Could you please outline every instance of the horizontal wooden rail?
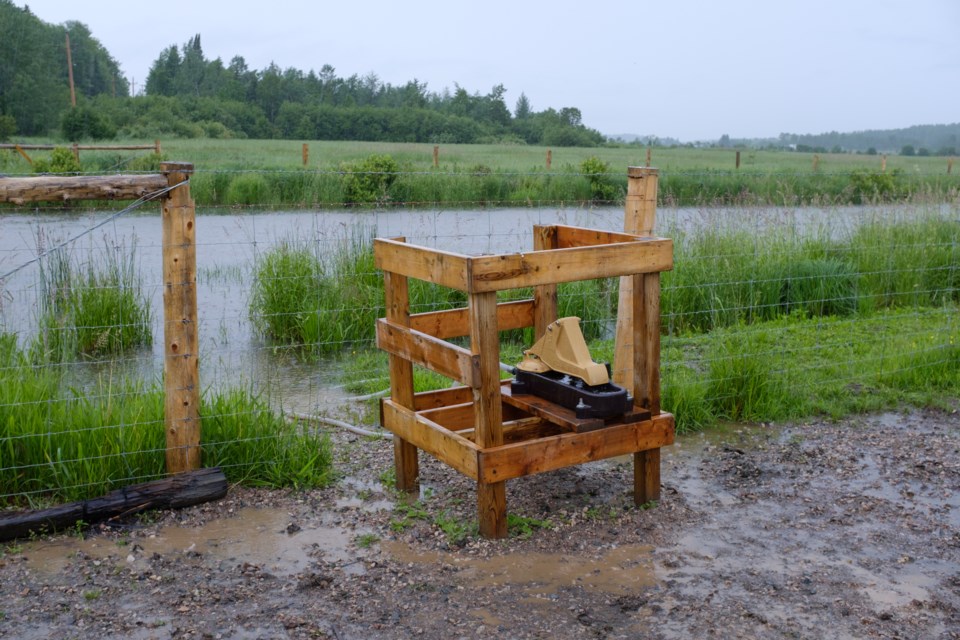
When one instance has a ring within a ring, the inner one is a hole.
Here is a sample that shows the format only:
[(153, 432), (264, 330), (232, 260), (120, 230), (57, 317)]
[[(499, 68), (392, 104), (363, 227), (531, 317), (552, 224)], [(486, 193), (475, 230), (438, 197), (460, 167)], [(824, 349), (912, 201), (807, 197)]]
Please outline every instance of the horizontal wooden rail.
[(166, 176), (158, 174), (141, 175), (91, 176), (46, 176), (7, 178), (0, 178), (0, 203), (10, 203), (20, 205), (32, 202), (49, 201), (106, 200), (128, 200), (137, 199), (167, 188), (168, 181)]
[(469, 440), (443, 427), (388, 399), (382, 400), (383, 426), (399, 437), (421, 449), (430, 453), (470, 478), (476, 480), (478, 475), (478, 466), (477, 459), (479, 447)]
[(42, 150), (53, 150), (60, 147), (79, 150), (115, 151), (122, 150), (156, 150), (159, 146), (155, 144), (147, 145), (109, 145), (105, 146), (93, 145), (80, 145), (24, 144), (18, 144), (4, 143), (0, 145), (0, 150), (7, 149)]
[(430, 282), (462, 291), (467, 291), (467, 256), (407, 244), (399, 239), (374, 239), (375, 266), (379, 269)]
[[(468, 309), (464, 308), (411, 315), (410, 320), (411, 328), (441, 339), (445, 339), (469, 335), (469, 314)], [(530, 327), (534, 325), (534, 300), (522, 300), (498, 304), (497, 313), (498, 329), (502, 331)]]
[(473, 388), (479, 387), (480, 382), (479, 357), (467, 350), (429, 335), (391, 322), (385, 319), (378, 319), (376, 341), (379, 348), (387, 352), (424, 367)]
[(472, 293), (487, 292), (541, 285), (670, 270), (673, 265), (673, 243), (671, 239), (653, 238), (648, 240), (618, 243), (602, 246), (590, 246), (504, 255), (482, 256), (469, 259), (470, 289)]

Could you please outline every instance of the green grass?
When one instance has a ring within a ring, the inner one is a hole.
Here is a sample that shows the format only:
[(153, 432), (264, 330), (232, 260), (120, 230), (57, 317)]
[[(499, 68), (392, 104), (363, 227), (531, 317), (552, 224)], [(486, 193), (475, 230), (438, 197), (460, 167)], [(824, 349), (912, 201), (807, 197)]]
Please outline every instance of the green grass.
[[(81, 390), (66, 387), (60, 366), (36, 366), (17, 346), (14, 335), (0, 335), (0, 488), (0, 506), (21, 505), (24, 499), (32, 504), (85, 499), (127, 484), (161, 477), (164, 473), (164, 403), (161, 385), (103, 380), (93, 388)], [(242, 388), (203, 394), (201, 409), (203, 466), (221, 466), (230, 481), (261, 486), (322, 486), (330, 480), (331, 451), (327, 438), (288, 422), (259, 397)]]
[[(592, 157), (611, 168), (601, 197), (617, 202), (626, 190), (626, 167), (646, 164), (645, 147), (553, 148), (551, 169), (545, 167), (547, 147), (519, 145), (440, 145), (439, 167), (433, 168), (433, 144), (309, 141), (311, 163), (303, 168), (301, 157), (302, 141), (264, 140), (175, 139), (162, 141), (164, 157), (193, 162), (198, 170), (192, 180), (192, 194), (200, 206), (262, 206), (339, 207), (358, 200), (350, 192), (357, 178), (344, 173), (344, 168), (361, 166), (370, 156), (388, 156), (397, 163), (399, 174), (376, 200), (378, 205), (402, 203), (407, 206), (440, 203), (468, 208), (495, 204), (530, 205), (549, 203), (583, 203), (596, 200), (595, 181), (581, 169)], [(777, 204), (782, 205), (895, 201), (913, 197), (955, 198), (960, 188), (960, 171), (946, 175), (946, 158), (890, 155), (883, 173), (879, 156), (754, 150), (742, 151), (740, 169), (735, 169), (735, 149), (654, 148), (650, 162), (660, 170), (659, 202), (676, 205), (729, 204)], [(100, 173), (122, 167), (151, 170), (158, 160), (150, 154), (131, 154), (125, 158), (109, 152), (83, 152), (84, 171)], [(5, 154), (0, 169), (8, 173), (29, 173), (31, 167), (14, 154)], [(152, 140), (131, 143), (153, 144)]]
[(40, 262), (40, 328), (34, 347), (37, 360), (68, 360), (78, 355), (95, 358), (113, 355), (152, 344), (150, 305), (143, 292), (139, 275), (135, 267), (136, 248), (104, 246), (102, 251), (90, 255), (84, 264), (64, 249), (58, 249), (47, 254)]

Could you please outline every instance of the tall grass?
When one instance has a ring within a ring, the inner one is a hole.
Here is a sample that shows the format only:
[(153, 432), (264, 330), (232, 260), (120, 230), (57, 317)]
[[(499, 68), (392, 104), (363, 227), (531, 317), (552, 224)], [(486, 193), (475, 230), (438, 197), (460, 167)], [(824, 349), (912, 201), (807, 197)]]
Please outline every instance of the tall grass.
[[(67, 386), (60, 366), (37, 366), (18, 348), (14, 335), (0, 335), (0, 507), (24, 505), (23, 500), (33, 504), (84, 499), (127, 484), (162, 477), (165, 457), (163, 388), (158, 384), (104, 379), (94, 388), (81, 391)], [(331, 452), (327, 438), (288, 422), (262, 398), (243, 388), (204, 393), (201, 406), (202, 461), (205, 466), (221, 466), (232, 482), (271, 486), (322, 486), (330, 480)]]
[(99, 255), (92, 252), (85, 263), (81, 263), (64, 248), (57, 249), (46, 254), (40, 262), (40, 329), (35, 344), (35, 356), (40, 360), (65, 360), (80, 355), (95, 358), (119, 353), (152, 344), (150, 305), (143, 292), (139, 275), (135, 266), (136, 249), (105, 245)]

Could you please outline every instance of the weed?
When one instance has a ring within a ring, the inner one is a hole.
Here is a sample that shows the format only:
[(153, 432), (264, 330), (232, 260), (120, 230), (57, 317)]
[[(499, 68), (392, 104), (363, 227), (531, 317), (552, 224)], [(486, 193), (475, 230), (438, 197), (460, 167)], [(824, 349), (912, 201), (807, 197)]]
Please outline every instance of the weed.
[(508, 513), (507, 518), (508, 531), (510, 535), (523, 539), (530, 538), (536, 529), (548, 529), (552, 528), (552, 523), (548, 520), (541, 520)]
[(94, 590), (85, 591), (83, 595), (86, 601), (93, 601), (99, 599), (103, 593), (100, 589), (92, 589)]
[(445, 510), (434, 518), (434, 524), (441, 529), (450, 544), (455, 546), (460, 545), (468, 538), (476, 534), (479, 526), (475, 523), (466, 523), (456, 517)]
[(364, 549), (370, 548), (375, 544), (380, 541), (380, 537), (377, 535), (372, 533), (360, 534), (355, 538), (355, 542), (358, 547)]

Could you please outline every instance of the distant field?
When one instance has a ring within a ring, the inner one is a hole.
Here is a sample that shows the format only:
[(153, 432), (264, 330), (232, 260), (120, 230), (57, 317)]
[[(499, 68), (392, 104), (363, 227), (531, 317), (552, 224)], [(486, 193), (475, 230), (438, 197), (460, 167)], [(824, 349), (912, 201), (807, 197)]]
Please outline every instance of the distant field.
[[(353, 203), (416, 206), (440, 204), (472, 207), (557, 202), (617, 202), (626, 191), (626, 167), (646, 165), (646, 147), (552, 148), (518, 145), (440, 145), (435, 169), (432, 144), (308, 141), (308, 165), (303, 166), (303, 141), (270, 140), (162, 139), (163, 159), (193, 162), (196, 168), (194, 197), (202, 205), (338, 207)], [(954, 199), (960, 191), (960, 165), (948, 175), (948, 158), (888, 155), (883, 173), (883, 156), (750, 150), (740, 151), (740, 168), (736, 168), (736, 149), (651, 148), (651, 166), (660, 169), (660, 201), (684, 205), (752, 203), (786, 205), (832, 202), (900, 201), (917, 196), (938, 199)], [(94, 173), (157, 169), (157, 158), (146, 152), (116, 151), (112, 152), (82, 151), (83, 171)], [(396, 176), (389, 184), (368, 190), (367, 197), (357, 198), (339, 171), (365, 171), (351, 166), (373, 155), (389, 155), (396, 164), (386, 172)], [(0, 152), (0, 173), (29, 173), (29, 164), (14, 152)], [(599, 159), (601, 170), (584, 171), (580, 165), (589, 158)], [(49, 153), (36, 151), (31, 154), (40, 159)], [(546, 167), (548, 150), (551, 155), (551, 168)], [(126, 141), (152, 145), (154, 141)]]

